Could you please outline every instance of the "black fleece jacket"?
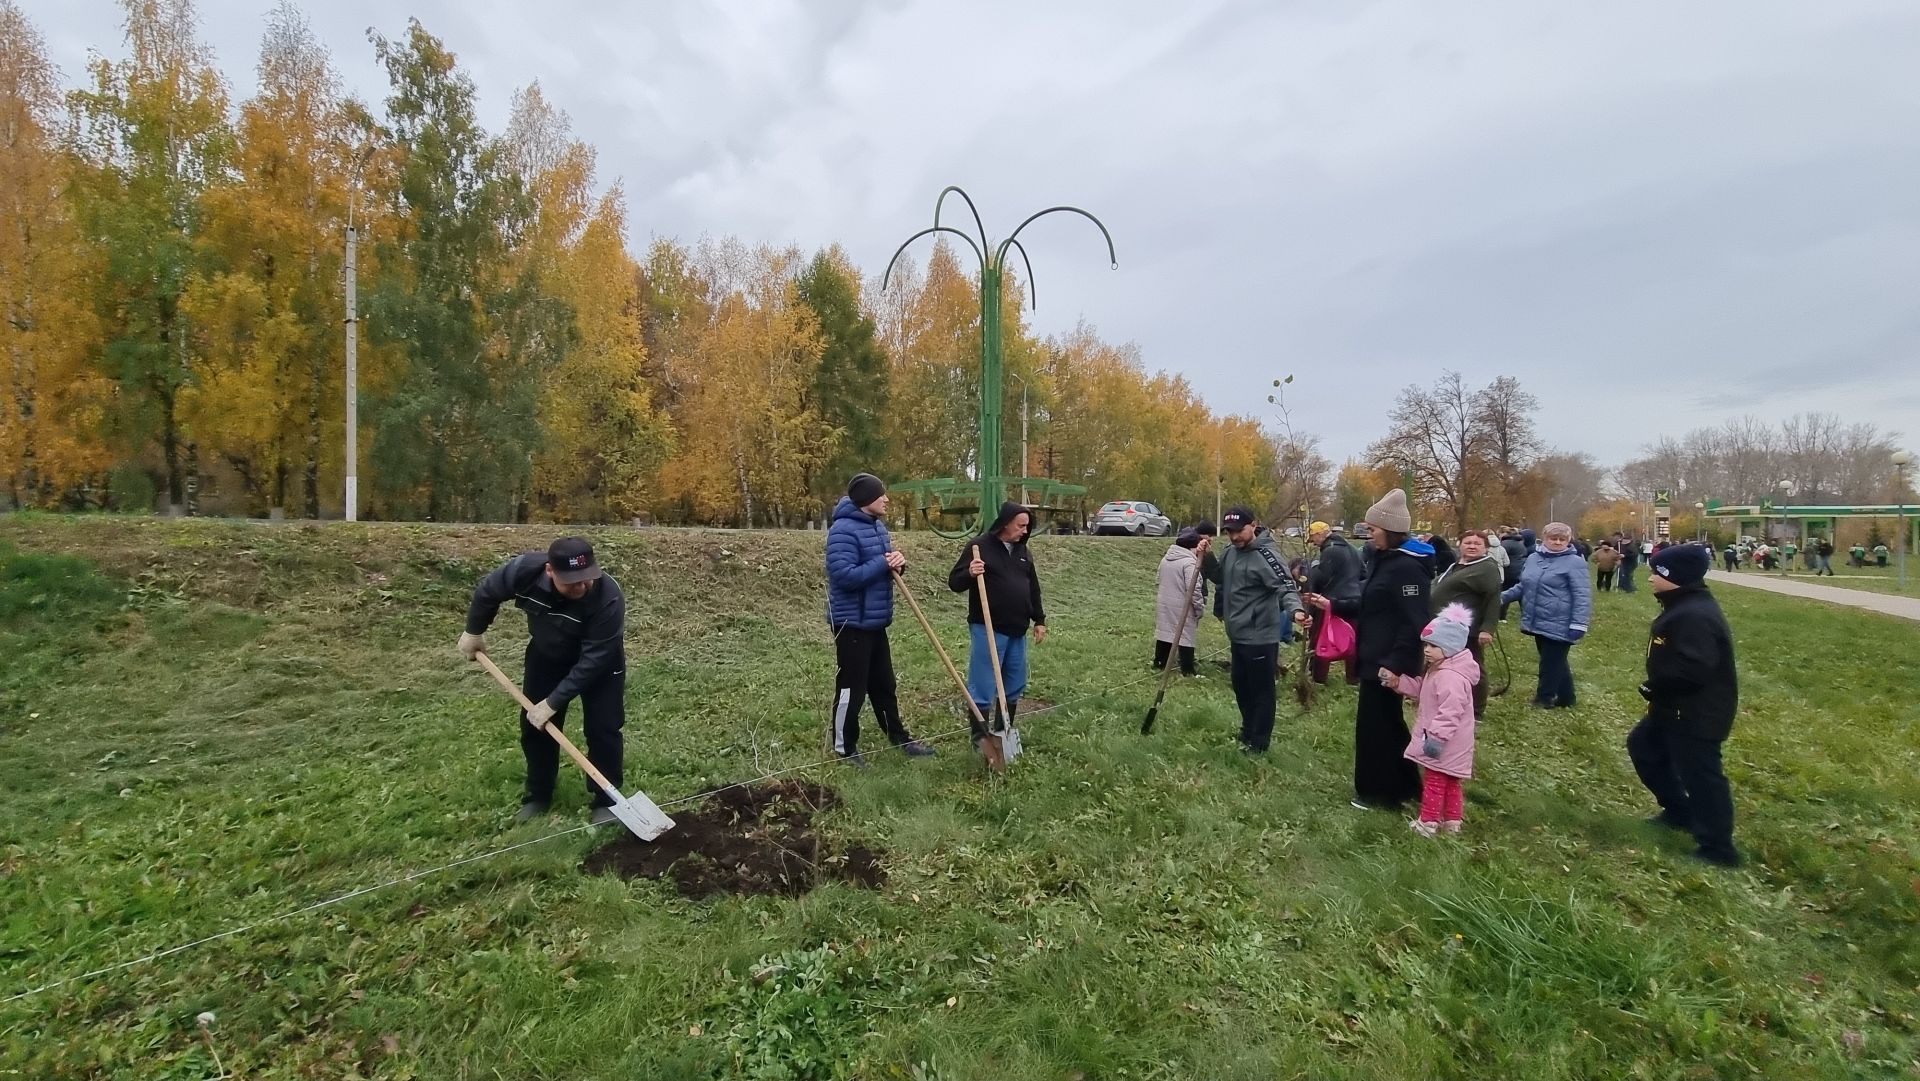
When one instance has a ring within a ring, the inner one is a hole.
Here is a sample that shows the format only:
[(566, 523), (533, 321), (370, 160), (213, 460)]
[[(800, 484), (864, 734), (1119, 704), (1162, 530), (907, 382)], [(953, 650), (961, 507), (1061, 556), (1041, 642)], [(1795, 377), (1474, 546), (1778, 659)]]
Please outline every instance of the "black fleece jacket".
[(1009, 546), (989, 532), (975, 538), (964, 547), (949, 576), (950, 590), (968, 595), (968, 623), (984, 624), (978, 592), (968, 571), (974, 546), (978, 546), (986, 569), (985, 578), (995, 631), (1016, 638), (1025, 635), (1030, 624), (1046, 624), (1041, 588), (1026, 540)]
[(613, 576), (603, 573), (580, 600), (571, 600), (554, 591), (545, 573), (547, 554), (538, 550), (517, 556), (484, 578), (473, 593), (466, 622), (467, 633), (482, 634), (490, 627), (501, 605), (510, 600), (528, 616), (531, 652), (552, 661), (573, 662), (570, 672), (546, 699), (558, 708), (576, 698), (601, 677), (624, 668), (624, 596)]
[(1402, 675), (1418, 675), (1424, 668), (1420, 631), (1431, 618), (1428, 610), (1431, 581), (1424, 559), (1399, 548), (1376, 552), (1376, 561), (1357, 598), (1330, 597), (1332, 611), (1355, 624), (1356, 640), (1356, 661), (1363, 678), (1372, 678), (1380, 666)]

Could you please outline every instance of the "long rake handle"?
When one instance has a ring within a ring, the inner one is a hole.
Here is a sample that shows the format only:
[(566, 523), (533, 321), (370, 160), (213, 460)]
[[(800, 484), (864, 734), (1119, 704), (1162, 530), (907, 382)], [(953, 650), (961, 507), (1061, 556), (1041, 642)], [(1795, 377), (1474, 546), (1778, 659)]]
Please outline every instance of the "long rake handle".
[[(602, 791), (617, 802), (625, 802), (626, 798), (555, 725), (547, 724), (542, 727)], [(525, 711), (532, 711), (533, 705), (513, 681), (483, 651), (476, 654), (474, 659), (500, 684)]]
[(965, 682), (935, 632), (928, 618), (898, 571), (891, 571), (894, 581), (909, 604), (940, 659), (961, 692), (970, 712), (981, 725), (983, 730), (987, 727), (987, 720), (973, 701)]
[[(1003, 677), (996, 636), (992, 619), (985, 576), (981, 574), (975, 581), (981, 604), (985, 632), (997, 694), (996, 706), (1004, 724), (1012, 724), (1012, 719), (1008, 714), (1008, 702)], [(972, 546), (973, 559), (978, 562), (981, 558), (980, 549), (977, 544)]]
[[(1193, 575), (1188, 581), (1184, 600), (1176, 626), (1172, 653), (1177, 654), (1192, 608), (1193, 594), (1201, 572), (1197, 563)], [(1175, 657), (1170, 655), (1161, 677), (1155, 699), (1142, 726), (1142, 734), (1148, 734), (1158, 709), (1169, 686), (1174, 668)]]

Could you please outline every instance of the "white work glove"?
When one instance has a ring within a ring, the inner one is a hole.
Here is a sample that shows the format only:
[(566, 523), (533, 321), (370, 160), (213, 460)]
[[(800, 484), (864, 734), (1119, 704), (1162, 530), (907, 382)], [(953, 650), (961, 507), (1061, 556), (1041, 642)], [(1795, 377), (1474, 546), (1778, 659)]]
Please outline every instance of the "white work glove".
[(460, 636), (457, 648), (462, 657), (469, 661), (473, 661), (479, 653), (484, 652), (486, 648), (484, 636), (463, 632)]
[(528, 724), (537, 729), (545, 728), (558, 711), (549, 701), (543, 700), (534, 704), (532, 708), (526, 711)]

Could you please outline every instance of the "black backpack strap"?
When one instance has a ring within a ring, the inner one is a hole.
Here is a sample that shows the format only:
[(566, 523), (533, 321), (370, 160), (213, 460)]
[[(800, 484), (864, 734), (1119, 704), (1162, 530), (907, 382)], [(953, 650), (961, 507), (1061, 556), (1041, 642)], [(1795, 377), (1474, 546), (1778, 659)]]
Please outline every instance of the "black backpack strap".
[(1283, 592), (1285, 583), (1290, 582), (1291, 578), (1277, 557), (1269, 547), (1261, 546), (1256, 549), (1279, 579), (1282, 584)]

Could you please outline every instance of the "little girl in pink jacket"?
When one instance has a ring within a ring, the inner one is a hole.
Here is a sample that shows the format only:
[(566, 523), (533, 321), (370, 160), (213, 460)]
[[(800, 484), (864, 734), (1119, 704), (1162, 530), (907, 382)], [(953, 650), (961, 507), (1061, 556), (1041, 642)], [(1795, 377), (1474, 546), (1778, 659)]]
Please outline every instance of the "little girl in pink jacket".
[(1424, 676), (1397, 676), (1383, 667), (1378, 675), (1384, 685), (1418, 701), (1417, 719), (1405, 756), (1423, 768), (1423, 797), (1419, 817), (1410, 824), (1415, 831), (1430, 837), (1442, 830), (1458, 833), (1463, 823), (1463, 781), (1472, 776), (1475, 730), (1473, 689), (1480, 677), (1480, 668), (1467, 649), (1474, 617), (1463, 605), (1451, 603), (1422, 630), (1426, 665)]

